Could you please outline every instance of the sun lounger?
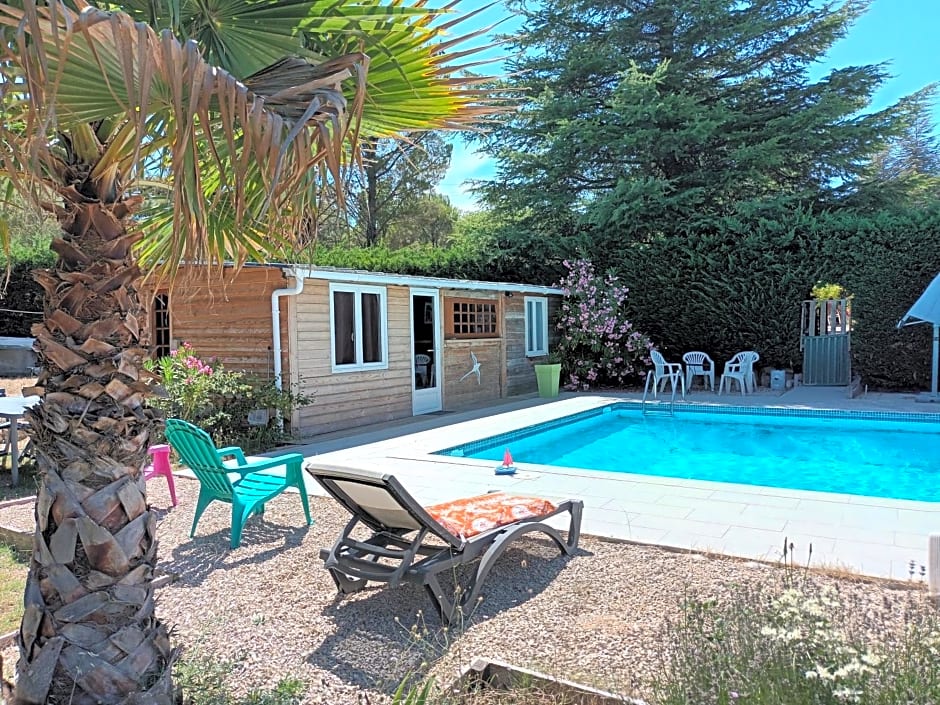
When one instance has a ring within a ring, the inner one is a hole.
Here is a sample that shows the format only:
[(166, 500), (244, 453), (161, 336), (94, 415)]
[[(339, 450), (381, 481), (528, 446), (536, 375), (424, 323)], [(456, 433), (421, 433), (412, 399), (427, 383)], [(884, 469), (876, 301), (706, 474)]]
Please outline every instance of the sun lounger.
[[(563, 554), (570, 554), (577, 548), (583, 504), (580, 500), (568, 500), (557, 505), (540, 498), (494, 493), (423, 508), (391, 474), (308, 463), (305, 468), (323, 488), (353, 515), (333, 548), (321, 550), (320, 555), (341, 593), (348, 594), (362, 589), (371, 581), (397, 586), (404, 580), (424, 586), (446, 624), (462, 613), (466, 617), (476, 605), (483, 583), (497, 559), (515, 539), (532, 532), (540, 532), (550, 537)], [(459, 586), (454, 595), (443, 589), (439, 577), (456, 577), (458, 567), (479, 560), (479, 564), (468, 583)], [(567, 540), (544, 520), (564, 513), (570, 514)], [(365, 540), (354, 539), (352, 535), (361, 523), (373, 533)]]

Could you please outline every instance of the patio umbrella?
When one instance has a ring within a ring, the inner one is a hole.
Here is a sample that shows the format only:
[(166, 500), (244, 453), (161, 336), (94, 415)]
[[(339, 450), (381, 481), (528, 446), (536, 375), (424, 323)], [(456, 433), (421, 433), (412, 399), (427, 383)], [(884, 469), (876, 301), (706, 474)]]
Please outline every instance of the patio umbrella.
[(897, 328), (922, 323), (930, 323), (933, 327), (933, 346), (931, 392), (918, 395), (917, 401), (940, 401), (940, 394), (938, 394), (938, 368), (940, 368), (940, 274), (938, 274), (904, 316), (897, 324)]

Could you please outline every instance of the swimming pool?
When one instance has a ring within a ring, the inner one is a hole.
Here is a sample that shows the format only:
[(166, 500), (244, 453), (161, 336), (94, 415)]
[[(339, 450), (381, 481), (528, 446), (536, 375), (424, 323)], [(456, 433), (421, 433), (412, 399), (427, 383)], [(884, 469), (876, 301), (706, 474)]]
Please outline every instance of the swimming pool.
[(681, 411), (674, 416), (646, 415), (617, 403), (536, 426), (437, 451), (443, 455), (501, 461), (508, 446), (516, 464), (535, 464), (657, 476), (922, 501), (940, 501), (940, 423), (926, 421), (927, 416), (897, 414), (893, 420), (846, 413), (830, 416), (789, 412), (784, 416), (749, 411), (736, 413)]

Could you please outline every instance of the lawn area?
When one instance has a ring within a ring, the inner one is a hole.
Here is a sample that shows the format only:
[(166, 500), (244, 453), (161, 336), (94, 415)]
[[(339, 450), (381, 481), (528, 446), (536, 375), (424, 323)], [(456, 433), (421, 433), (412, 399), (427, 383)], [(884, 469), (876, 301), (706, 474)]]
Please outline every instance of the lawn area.
[(12, 477), (10, 471), (9, 461), (4, 462), (4, 458), (0, 457), (0, 502), (37, 495), (39, 479), (36, 473), (36, 466), (31, 459), (21, 460), (19, 466), (19, 482), (15, 487), (12, 483)]
[(12, 547), (0, 544), (0, 635), (13, 631), (18, 628), (22, 613), (23, 594), (27, 572), (27, 564), (24, 557), (18, 554)]

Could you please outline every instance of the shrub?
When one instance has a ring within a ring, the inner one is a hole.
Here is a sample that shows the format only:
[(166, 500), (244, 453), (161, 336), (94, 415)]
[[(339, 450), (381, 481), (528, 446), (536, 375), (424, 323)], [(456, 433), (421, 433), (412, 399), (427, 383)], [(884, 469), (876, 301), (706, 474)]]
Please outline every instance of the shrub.
[[(666, 657), (666, 667), (654, 687), (660, 705), (745, 705), (784, 705), (860, 703), (875, 705), (902, 705), (940, 702), (940, 672), (937, 668), (940, 639), (940, 621), (934, 611), (914, 597), (905, 605), (884, 604), (884, 614), (858, 615), (844, 605), (838, 592), (830, 587), (819, 588), (809, 583), (770, 594), (750, 588), (737, 589), (727, 601), (693, 599), (686, 602), (682, 616), (668, 627), (668, 643), (673, 645)], [(905, 624), (889, 627), (878, 619), (901, 609)]]
[[(158, 376), (165, 394), (152, 399), (151, 404), (170, 417), (183, 419), (207, 431), (217, 445), (238, 445), (249, 451), (268, 449), (286, 438), (278, 418), (289, 417), (294, 407), (312, 403), (311, 397), (277, 389), (271, 381), (259, 381), (248, 377), (242, 372), (226, 370), (220, 362), (202, 360), (188, 343), (184, 343), (169, 356), (146, 363), (146, 368)], [(265, 423), (248, 424), (249, 411), (263, 410), (269, 413)]]
[(49, 266), (53, 263), (51, 257), (12, 261), (8, 279), (6, 270), (7, 264), (0, 256), (0, 322), (0, 336), (31, 337), (31, 326), (43, 319), (43, 291), (33, 278), (33, 270)]
[(845, 290), (841, 285), (833, 283), (825, 283), (819, 282), (811, 289), (811, 298), (818, 301), (823, 301), (833, 299), (845, 298)]
[(616, 278), (610, 275), (602, 277), (596, 273), (592, 263), (586, 260), (566, 261), (562, 262), (569, 272), (559, 283), (564, 295), (557, 324), (560, 335), (558, 350), (569, 385), (578, 388), (607, 384), (622, 386), (626, 380), (639, 374), (642, 367), (650, 363), (648, 354), (652, 344), (649, 338), (635, 329), (626, 316), (625, 305), (628, 289), (618, 284)]

